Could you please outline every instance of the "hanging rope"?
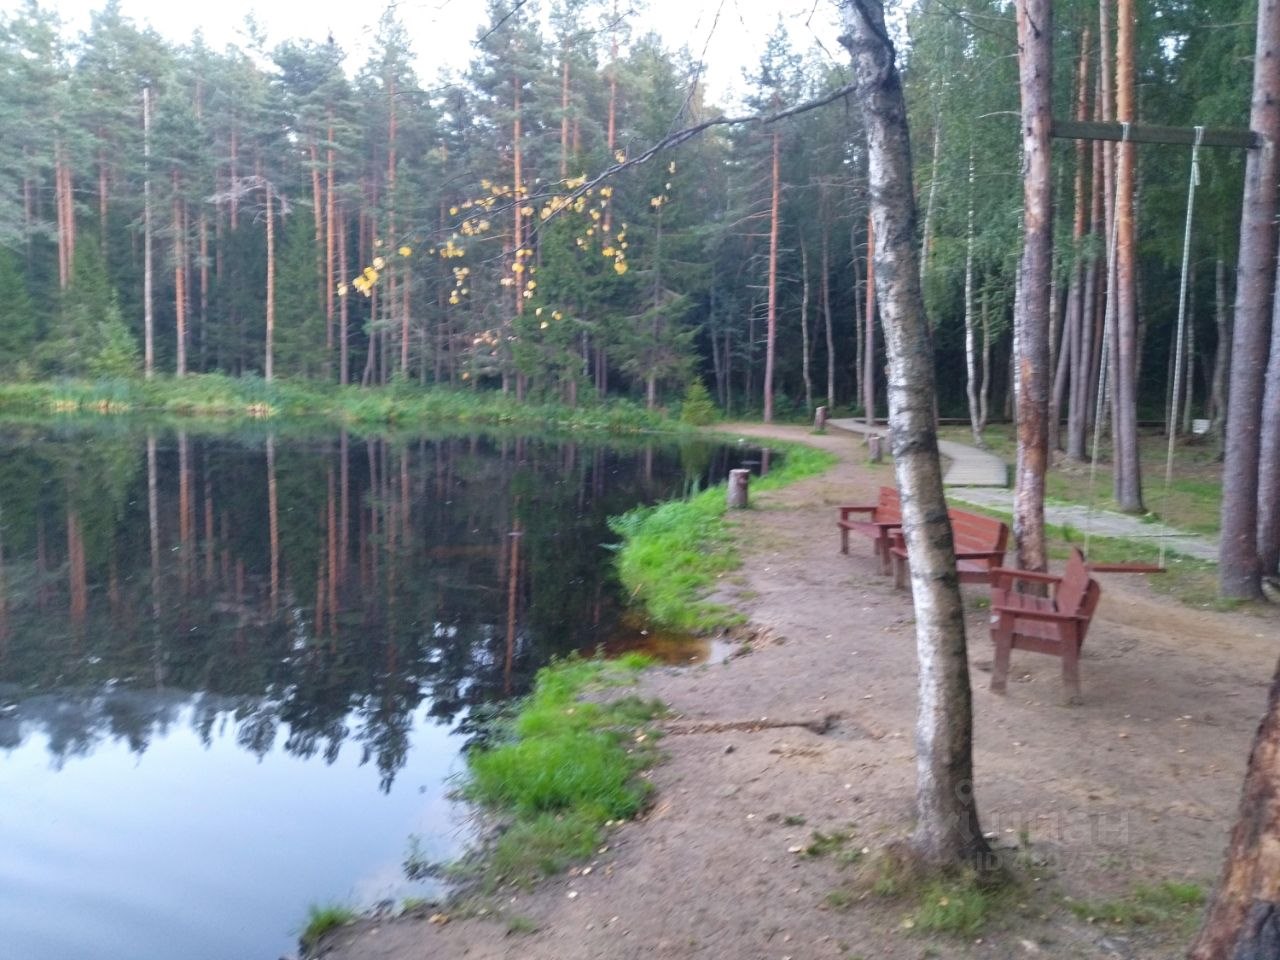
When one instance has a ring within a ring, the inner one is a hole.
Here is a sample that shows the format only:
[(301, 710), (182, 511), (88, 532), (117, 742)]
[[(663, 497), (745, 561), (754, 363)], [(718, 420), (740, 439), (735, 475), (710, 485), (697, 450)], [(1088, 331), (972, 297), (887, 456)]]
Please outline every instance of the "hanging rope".
[[(1118, 229), (1117, 205), (1118, 191), (1113, 188), (1111, 211), (1111, 226), (1108, 250), (1107, 275), (1107, 294), (1104, 315), (1097, 394), (1089, 478), (1089, 493), (1086, 520), (1084, 552), (1088, 557), (1096, 499), (1096, 479), (1100, 448), (1103, 419), (1109, 382), (1110, 342), (1116, 296), (1115, 289), (1116, 260)], [(1122, 143), (1130, 140), (1131, 126), (1130, 122), (1122, 122)]]
[(1187, 319), (1188, 294), (1194, 206), (1196, 191), (1200, 181), (1199, 153), (1205, 127), (1195, 126), (1195, 139), (1192, 150), (1186, 210), (1175, 350), (1174, 379), (1167, 430), (1168, 436), (1162, 514), (1163, 535), (1160, 540), (1159, 565), (1164, 566), (1167, 539), (1171, 534), (1168, 520), (1177, 428), (1176, 420), (1182, 383), (1183, 357)]

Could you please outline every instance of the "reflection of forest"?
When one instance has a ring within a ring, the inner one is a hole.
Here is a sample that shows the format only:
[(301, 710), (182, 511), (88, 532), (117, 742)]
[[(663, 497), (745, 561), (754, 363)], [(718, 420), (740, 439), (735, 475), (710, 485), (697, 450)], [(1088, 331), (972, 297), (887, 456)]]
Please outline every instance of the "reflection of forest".
[(621, 614), (609, 576), (606, 517), (685, 488), (728, 468), (727, 451), (702, 447), (621, 449), (525, 439), (278, 438), (258, 432), (257, 436), (25, 431), (13, 427), (0, 437), (0, 748), (11, 748), (39, 729), (59, 762), (106, 740), (122, 740), (139, 752), (187, 707), (206, 742), (219, 722), (233, 721), (237, 743), (260, 755), (276, 748), (332, 761), (345, 740), (357, 743), (388, 785), (404, 761), (413, 715), (423, 702), (440, 722), (452, 722), (471, 707), (517, 692), (551, 655), (607, 642)]

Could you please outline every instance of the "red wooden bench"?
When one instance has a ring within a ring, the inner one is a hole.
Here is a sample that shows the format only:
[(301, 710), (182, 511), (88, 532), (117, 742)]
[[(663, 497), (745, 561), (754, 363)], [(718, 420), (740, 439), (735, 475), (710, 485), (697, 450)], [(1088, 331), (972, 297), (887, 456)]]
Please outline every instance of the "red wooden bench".
[[(1062, 575), (999, 568), (992, 570), (991, 615), (991, 635), (996, 649), (990, 689), (998, 693), (1005, 693), (1012, 649), (1023, 649), (1061, 657), (1064, 685), (1070, 700), (1078, 699), (1080, 694), (1079, 661), (1080, 651), (1101, 594), (1101, 586), (1091, 578), (1083, 554), (1074, 548)], [(1049, 585), (1052, 589), (1050, 597), (1015, 592), (1015, 585), (1019, 582)]]
[(849, 532), (855, 532), (871, 538), (883, 572), (887, 573), (889, 568), (890, 532), (901, 527), (900, 499), (896, 488), (882, 486), (879, 491), (878, 502), (872, 505), (842, 505), (838, 507), (839, 514), (837, 524), (840, 531), (842, 554), (848, 554)]
[[(959, 582), (990, 583), (991, 571), (1003, 564), (1009, 537), (1009, 528), (1005, 523), (997, 519), (957, 509), (948, 509), (948, 515), (951, 522)], [(892, 559), (895, 587), (901, 588), (904, 584), (909, 561), (905, 544), (900, 529), (892, 535), (890, 554)]]

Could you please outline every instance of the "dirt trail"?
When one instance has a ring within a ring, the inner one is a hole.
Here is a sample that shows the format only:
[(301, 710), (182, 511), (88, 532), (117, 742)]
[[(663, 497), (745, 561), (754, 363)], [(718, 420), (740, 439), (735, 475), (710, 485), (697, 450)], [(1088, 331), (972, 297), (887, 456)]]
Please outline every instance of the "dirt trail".
[(1276, 657), (1277, 622), (1249, 616), (1199, 612), (1150, 595), (1138, 578), (1109, 578), (1085, 649), (1083, 706), (1061, 706), (1058, 660), (1016, 651), (1008, 697), (987, 691), (990, 650), (979, 588), (969, 588), (969, 636), (975, 688), (977, 790), (985, 827), (1005, 844), (1028, 838), (1031, 857), (1023, 909), (975, 941), (925, 938), (903, 929), (904, 907), (871, 899), (837, 909), (827, 897), (849, 887), (850, 872), (833, 858), (797, 854), (815, 832), (852, 831), (852, 849), (874, 848), (910, 825), (914, 773), (914, 637), (909, 596), (880, 574), (865, 542), (839, 555), (832, 505), (873, 498), (877, 485), (893, 481), (888, 467), (866, 467), (854, 437), (746, 426), (740, 434), (804, 440), (840, 453), (841, 464), (823, 476), (762, 496), (735, 521), (745, 566), (724, 581), (719, 597), (744, 610), (766, 638), (724, 664), (650, 671), (642, 692), (665, 699), (678, 716), (662, 746), (669, 759), (652, 772), (656, 803), (643, 820), (620, 827), (590, 867), (500, 899), (501, 916), (431, 923), (423, 919), (367, 921), (332, 938), (323, 955), (342, 960), (440, 958), (733, 958), (737, 960), (958, 957), (1165, 958), (1179, 955), (1176, 932), (1099, 928), (1061, 907), (1061, 896), (1116, 897), (1139, 883), (1185, 878), (1209, 885), (1219, 869), (1248, 751)]

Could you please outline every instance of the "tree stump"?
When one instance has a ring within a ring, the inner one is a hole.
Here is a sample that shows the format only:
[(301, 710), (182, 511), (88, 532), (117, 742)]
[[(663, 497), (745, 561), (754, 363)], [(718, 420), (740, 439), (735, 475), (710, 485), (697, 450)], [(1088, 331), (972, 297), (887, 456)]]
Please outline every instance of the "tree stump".
[(744, 509), (748, 507), (748, 495), (750, 471), (746, 469), (734, 469), (730, 471), (727, 489), (727, 507), (731, 509)]
[(868, 435), (867, 440), (871, 463), (878, 463), (882, 462), (883, 456), (883, 439), (881, 435), (873, 433)]
[(816, 408), (814, 423), (814, 430), (820, 432), (825, 430), (828, 417), (828, 408), (824, 405)]

